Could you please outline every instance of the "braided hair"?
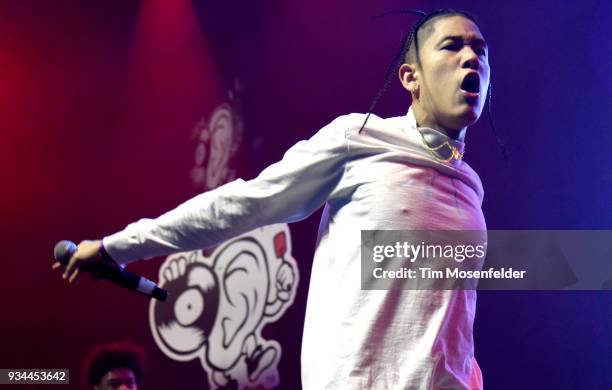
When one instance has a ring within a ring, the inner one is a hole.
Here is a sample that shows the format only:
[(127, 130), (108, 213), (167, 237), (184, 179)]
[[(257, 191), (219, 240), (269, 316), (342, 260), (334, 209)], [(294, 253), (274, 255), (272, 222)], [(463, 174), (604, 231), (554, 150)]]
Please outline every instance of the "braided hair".
[[(440, 18), (444, 18), (454, 16), (461, 16), (471, 21), (479, 27), (478, 23), (474, 17), (466, 12), (454, 10), (450, 9), (442, 9), (427, 13), (422, 11), (410, 9), (400, 9), (373, 16), (372, 18), (381, 18), (390, 14), (407, 13), (419, 15), (420, 19), (416, 22), (402, 41), (402, 45), (396, 54), (392, 62), (386, 70), (383, 84), (373, 99), (371, 103), (364, 121), (359, 131), (360, 133), (366, 125), (369, 118), (379, 101), (388, 89), (392, 80), (392, 76), (401, 64), (400, 59), (405, 63), (416, 61), (417, 65), (421, 66), (419, 50), (419, 42), (418, 35), (420, 30), (425, 26)], [(492, 83), (489, 81), (488, 92), (487, 114), (490, 127), (501, 150), (504, 161), (508, 159), (508, 155), (506, 147), (499, 137), (494, 125), (492, 117)]]

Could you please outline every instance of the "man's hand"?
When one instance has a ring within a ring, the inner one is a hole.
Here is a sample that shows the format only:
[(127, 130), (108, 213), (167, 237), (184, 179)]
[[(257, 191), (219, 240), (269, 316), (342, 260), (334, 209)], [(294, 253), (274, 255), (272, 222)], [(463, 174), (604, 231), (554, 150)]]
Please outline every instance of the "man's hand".
[[(72, 283), (77, 279), (82, 266), (90, 266), (104, 262), (104, 260), (101, 255), (102, 240), (86, 240), (79, 243), (75, 252), (69, 261), (62, 276), (64, 279), (68, 279), (68, 283)], [(52, 266), (52, 269), (57, 269), (61, 267), (61, 263), (56, 261)]]

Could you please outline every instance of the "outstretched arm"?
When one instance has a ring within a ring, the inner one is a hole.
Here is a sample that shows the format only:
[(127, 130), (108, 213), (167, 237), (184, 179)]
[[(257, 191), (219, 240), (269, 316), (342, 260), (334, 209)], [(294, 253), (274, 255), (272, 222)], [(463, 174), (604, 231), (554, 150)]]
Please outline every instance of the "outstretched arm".
[[(197, 196), (155, 219), (142, 219), (127, 226), (124, 230), (104, 238), (102, 242), (106, 251), (118, 264), (126, 264), (138, 259), (145, 259), (176, 252), (211, 247), (260, 226), (284, 222), (292, 222), (305, 218), (319, 208), (337, 188), (343, 175), (348, 155), (345, 117), (340, 117), (322, 129), (309, 139), (299, 142), (288, 150), (280, 161), (266, 168), (255, 178), (249, 181), (239, 179)], [(68, 277), (79, 268), (81, 262), (92, 261), (76, 257), (66, 269)]]

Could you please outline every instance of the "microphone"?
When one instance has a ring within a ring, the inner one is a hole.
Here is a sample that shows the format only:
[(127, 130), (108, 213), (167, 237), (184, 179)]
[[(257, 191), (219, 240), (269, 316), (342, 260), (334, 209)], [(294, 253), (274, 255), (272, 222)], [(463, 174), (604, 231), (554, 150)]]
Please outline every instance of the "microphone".
[[(92, 265), (84, 265), (79, 269), (93, 274), (97, 277), (107, 280), (122, 287), (130, 290), (139, 292), (149, 297), (152, 297), (162, 302), (166, 300), (167, 296), (167, 291), (159, 287), (153, 282), (145, 278), (126, 271), (118, 265), (114, 266), (105, 262)], [(54, 248), (54, 258), (64, 266), (68, 264), (70, 259), (77, 250), (77, 245), (73, 242), (66, 240), (62, 240), (57, 243)], [(102, 257), (106, 260), (114, 261), (102, 249)]]

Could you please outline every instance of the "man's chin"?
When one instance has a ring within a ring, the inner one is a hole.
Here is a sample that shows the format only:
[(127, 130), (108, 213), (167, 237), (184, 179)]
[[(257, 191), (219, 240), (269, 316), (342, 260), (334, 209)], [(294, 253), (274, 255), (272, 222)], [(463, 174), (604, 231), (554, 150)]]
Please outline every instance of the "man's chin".
[(459, 127), (462, 128), (469, 126), (477, 122), (480, 117), (482, 112), (482, 108), (472, 105), (465, 105), (462, 110), (460, 114), (458, 120), (457, 126), (461, 126)]

